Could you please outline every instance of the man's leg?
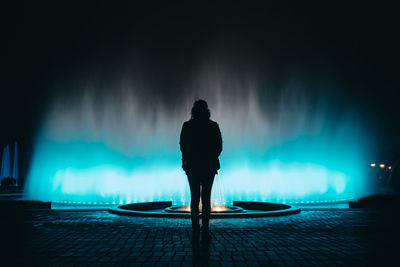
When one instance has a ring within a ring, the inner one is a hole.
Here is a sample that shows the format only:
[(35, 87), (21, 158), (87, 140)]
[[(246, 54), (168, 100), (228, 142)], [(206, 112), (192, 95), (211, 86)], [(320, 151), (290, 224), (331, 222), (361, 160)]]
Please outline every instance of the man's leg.
[(199, 211), (200, 191), (200, 183), (199, 179), (198, 179), (192, 175), (188, 175), (188, 179), (190, 188), (191, 196), (191, 214), (192, 226), (193, 234), (197, 234), (198, 235), (200, 230), (199, 219)]
[(215, 175), (213, 174), (207, 177), (203, 178), (204, 180), (202, 183), (202, 189), (201, 193), (202, 197), (202, 231), (207, 234), (209, 227), (210, 214), (211, 206), (210, 200), (211, 196), (211, 191)]

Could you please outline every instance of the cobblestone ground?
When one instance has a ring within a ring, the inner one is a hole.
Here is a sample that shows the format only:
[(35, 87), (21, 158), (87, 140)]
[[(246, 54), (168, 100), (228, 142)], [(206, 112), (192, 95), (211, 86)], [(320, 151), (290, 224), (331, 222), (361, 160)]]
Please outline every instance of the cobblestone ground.
[(112, 215), (105, 211), (46, 211), (22, 213), (10, 213), (8, 223), (2, 226), (2, 231), (9, 233), (6, 247), (1, 250), (9, 255), (3, 255), (1, 259), (10, 258), (9, 265), (38, 265), (63, 266), (67, 265), (122, 266), (234, 266), (378, 266), (387, 265), (400, 266), (395, 254), (400, 254), (397, 229), (399, 221), (391, 212), (381, 212), (365, 209), (321, 209), (319, 210), (304, 210), (299, 214), (282, 217), (246, 219), (215, 219), (211, 221), (211, 243), (207, 245), (193, 246), (190, 241), (191, 228), (189, 219), (140, 218)]

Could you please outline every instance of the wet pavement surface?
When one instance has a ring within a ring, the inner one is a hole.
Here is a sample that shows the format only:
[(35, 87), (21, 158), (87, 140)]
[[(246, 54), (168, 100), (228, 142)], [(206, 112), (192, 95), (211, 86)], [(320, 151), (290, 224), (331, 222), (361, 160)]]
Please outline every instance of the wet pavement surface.
[(394, 210), (380, 211), (369, 209), (305, 209), (301, 213), (280, 217), (241, 219), (212, 219), (211, 224), (211, 240), (209, 244), (192, 245), (191, 240), (191, 227), (189, 219), (150, 218), (127, 217), (110, 214), (106, 211), (69, 211), (65, 210), (23, 211), (2, 211), (2, 262), (9, 266), (13, 265), (26, 266), (150, 266), (295, 266), (399, 266), (399, 220)]

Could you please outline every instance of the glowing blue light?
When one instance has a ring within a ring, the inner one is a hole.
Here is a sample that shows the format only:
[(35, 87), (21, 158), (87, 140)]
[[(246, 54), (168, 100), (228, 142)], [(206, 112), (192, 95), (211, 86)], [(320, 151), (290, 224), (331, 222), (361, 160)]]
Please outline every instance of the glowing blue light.
[[(120, 204), (138, 202), (171, 200), (176, 204), (189, 204), (190, 194), (186, 176), (181, 167), (181, 158), (178, 142), (181, 123), (188, 118), (175, 114), (187, 114), (192, 101), (174, 113), (165, 115), (165, 110), (152, 108), (147, 113), (145, 104), (124, 92), (120, 98), (109, 97), (104, 99), (104, 107), (98, 108), (91, 97), (83, 96), (73, 108), (62, 101), (53, 107), (38, 136), (26, 185), (26, 194), (29, 199), (50, 200), (96, 204), (107, 203)], [(362, 128), (357, 119), (347, 116), (332, 118), (332, 113), (324, 106), (310, 113), (307, 102), (289, 105), (285, 102), (275, 116), (268, 117), (257, 97), (249, 92), (249, 96), (238, 95), (235, 99), (221, 100), (221, 94), (212, 94), (210, 104), (215, 103), (212, 118), (219, 122), (224, 142), (224, 149), (220, 157), (221, 169), (215, 179), (212, 197), (213, 203), (229, 203), (234, 200), (263, 201), (290, 203), (319, 203), (341, 199), (352, 199), (366, 194), (370, 190), (365, 172), (368, 151)], [(110, 99), (118, 99), (115, 104)], [(239, 104), (233, 106), (232, 101)]]
[[(189, 203), (190, 196), (185, 174), (179, 166), (179, 158), (176, 159), (176, 164), (166, 162), (157, 166), (142, 163), (136, 165), (132, 162), (132, 167), (115, 164), (103, 164), (106, 162), (88, 162), (91, 155), (85, 152), (93, 149), (93, 144), (80, 144), (81, 150), (77, 152), (73, 144), (46, 144), (60, 151), (61, 157), (43, 155), (37, 159), (42, 162), (46, 157), (46, 165), (40, 164), (35, 165), (28, 185), (30, 198), (52, 200), (57, 199), (89, 202), (94, 200), (101, 203), (123, 203), (170, 200), (176, 203)], [(213, 190), (213, 203), (219, 203), (230, 202), (234, 200), (273, 201), (280, 199), (295, 200), (295, 203), (316, 199), (327, 199), (339, 196), (349, 199), (354, 189), (349, 177), (346, 173), (328, 169), (322, 165), (307, 163), (285, 163), (278, 161), (271, 161), (262, 166), (258, 164), (250, 167), (237, 165), (222, 169), (216, 177)], [(110, 157), (111, 161), (115, 155), (111, 150), (108, 154), (103, 145), (99, 144), (95, 146), (105, 158)], [(122, 158), (121, 162), (127, 161), (120, 154)], [(50, 150), (44, 150), (45, 155)], [(88, 167), (84, 167), (85, 160)], [(41, 179), (33, 177), (46, 177)]]

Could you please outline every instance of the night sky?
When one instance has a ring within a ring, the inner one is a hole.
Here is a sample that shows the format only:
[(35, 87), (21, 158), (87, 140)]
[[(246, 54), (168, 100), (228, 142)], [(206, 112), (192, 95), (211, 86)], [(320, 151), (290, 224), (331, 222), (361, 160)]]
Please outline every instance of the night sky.
[(157, 93), (165, 96), (165, 100), (173, 105), (174, 96), (185, 90), (182, 84), (191, 76), (205, 56), (215, 49), (223, 50), (227, 61), (239, 69), (254, 68), (268, 75), (268, 81), (277, 93), (290, 78), (295, 77), (309, 85), (309, 95), (322, 94), (320, 87), (311, 85), (327, 82), (335, 89), (336, 107), (339, 113), (342, 106), (354, 106), (370, 121), (371, 131), (375, 132), (382, 156), (392, 158), (398, 156), (400, 145), (398, 138), (400, 131), (398, 84), (399, 43), (396, 39), (398, 32), (398, 15), (394, 6), (380, 4), (368, 5), (364, 2), (350, 4), (340, 4), (335, 1), (308, 3), (292, 1), (296, 3), (234, 5), (230, 3), (186, 5), (168, 3), (143, 5), (134, 4), (108, 5), (88, 5), (42, 4), (32, 3), (3, 6), (1, 10), (1, 69), (0, 142), (2, 146), (18, 140), (20, 144), (22, 176), (26, 171), (37, 131), (47, 106), (54, 95), (64, 94), (68, 95), (81, 88), (73, 85), (78, 82), (95, 80), (104, 86), (98, 90), (111, 90), (106, 85), (116, 82), (127, 69), (137, 74), (137, 79), (145, 81), (151, 80), (161, 88)]

